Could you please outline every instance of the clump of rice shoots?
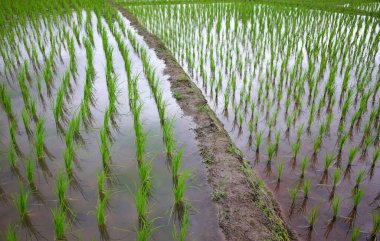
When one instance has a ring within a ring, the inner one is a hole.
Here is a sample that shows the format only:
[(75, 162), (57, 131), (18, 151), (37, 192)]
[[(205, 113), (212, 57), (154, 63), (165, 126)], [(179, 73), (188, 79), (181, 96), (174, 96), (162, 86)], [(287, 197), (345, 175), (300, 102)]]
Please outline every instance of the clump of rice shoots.
[(43, 118), (39, 118), (37, 123), (36, 124), (36, 130), (35, 145), (37, 157), (38, 159), (42, 159), (44, 156), (44, 140), (46, 135), (45, 133), (44, 120)]
[(56, 240), (65, 240), (65, 235), (67, 226), (66, 219), (66, 215), (65, 211), (61, 208), (57, 208), (53, 210), (52, 211), (53, 220), (54, 226), (54, 232)]
[(15, 227), (12, 225), (8, 225), (7, 228), (5, 236), (6, 240), (7, 241), (15, 241), (17, 240), (16, 231)]
[(20, 184), (19, 190), (19, 194), (14, 198), (14, 204), (19, 213), (19, 218), (20, 216), (21, 221), (24, 221), (27, 215), (27, 205), (29, 194), (30, 193), (25, 191), (23, 186)]
[(67, 206), (67, 202), (66, 193), (69, 183), (65, 175), (62, 171), (59, 171), (56, 181), (55, 186), (55, 190), (60, 208), (66, 210)]

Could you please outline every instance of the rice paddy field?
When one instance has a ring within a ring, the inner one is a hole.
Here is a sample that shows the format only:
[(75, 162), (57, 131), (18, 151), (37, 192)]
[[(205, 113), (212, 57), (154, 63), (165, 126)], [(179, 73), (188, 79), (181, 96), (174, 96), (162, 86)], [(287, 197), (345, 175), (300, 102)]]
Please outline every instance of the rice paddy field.
[[(334, 1), (315, 3), (308, 1), (129, 1), (123, 2), (79, 0), (41, 1), (6, 0), (0, 7), (0, 190), (0, 240), (315, 240), (378, 240), (380, 232), (380, 45), (380, 3), (372, 1)], [(194, 107), (190, 99), (199, 98), (198, 90), (206, 104)], [(152, 38), (141, 31), (142, 27), (158, 38), (156, 48), (152, 47)], [(214, 121), (205, 127), (200, 124), (206, 114)], [(210, 138), (217, 128), (224, 129), (219, 138)], [(188, 77), (185, 92), (175, 91)], [(228, 143), (229, 148), (220, 151), (220, 143)], [(240, 156), (234, 165), (230, 156)], [(235, 231), (227, 228), (226, 224), (236, 225)], [(177, 64), (167, 64), (171, 57)], [(232, 223), (239, 216), (242, 223)], [(188, 114), (191, 106), (197, 113)], [(173, 77), (176, 72), (181, 76), (179, 80)], [(246, 209), (236, 208), (241, 203)]]

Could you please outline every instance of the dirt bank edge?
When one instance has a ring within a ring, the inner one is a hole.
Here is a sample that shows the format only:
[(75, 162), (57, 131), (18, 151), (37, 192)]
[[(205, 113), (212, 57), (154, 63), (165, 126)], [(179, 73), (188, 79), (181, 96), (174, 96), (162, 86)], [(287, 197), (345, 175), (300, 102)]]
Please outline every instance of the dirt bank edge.
[(197, 127), (195, 132), (198, 145), (207, 168), (208, 181), (213, 191), (212, 198), (218, 207), (218, 222), (227, 240), (277, 240), (298, 240), (293, 232), (289, 229), (281, 216), (281, 212), (278, 205), (274, 200), (271, 194), (266, 188), (262, 180), (257, 177), (249, 164), (245, 161), (241, 152), (234, 144), (218, 118), (208, 105), (201, 91), (192, 81), (160, 39), (146, 30), (131, 13), (122, 6), (114, 4), (124, 16), (128, 19), (150, 48), (154, 49), (158, 57), (164, 61), (166, 65), (165, 74), (170, 76), (171, 91), (182, 96), (177, 102), (186, 116), (191, 116)]

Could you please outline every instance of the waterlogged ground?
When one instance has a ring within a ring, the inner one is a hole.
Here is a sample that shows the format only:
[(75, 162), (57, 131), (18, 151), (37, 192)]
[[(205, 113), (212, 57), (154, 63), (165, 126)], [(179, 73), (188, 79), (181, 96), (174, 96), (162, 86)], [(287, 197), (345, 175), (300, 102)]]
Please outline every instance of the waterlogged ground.
[[(84, 143), (75, 143), (75, 161), (73, 171), (74, 177), (66, 193), (69, 207), (75, 218), (68, 225), (66, 236), (68, 240), (83, 239), (135, 240), (139, 226), (134, 199), (140, 182), (136, 157), (136, 142), (133, 117), (129, 104), (127, 78), (124, 62), (116, 40), (105, 18), (98, 19), (94, 12), (83, 11), (80, 19), (75, 12), (70, 16), (58, 17), (56, 22), (39, 19), (39, 30), (28, 24), (24, 40), (17, 37), (11, 43), (9, 38), (4, 40), (5, 49), (18, 48), (19, 56), (0, 56), (0, 69), (1, 83), (5, 85), (12, 102), (12, 110), (16, 115), (18, 128), (16, 134), (17, 151), (15, 166), (10, 165), (10, 142), (9, 119), (2, 108), (0, 118), (0, 148), (1, 152), (0, 203), (0, 232), (5, 234), (7, 227), (14, 226), (19, 240), (54, 240), (54, 228), (51, 210), (57, 207), (57, 195), (54, 189), (57, 176), (60, 171), (65, 173), (63, 154), (65, 150), (65, 137), (58, 129), (52, 111), (63, 76), (70, 68), (70, 56), (66, 39), (61, 37), (63, 28), (74, 41), (75, 53), (76, 74), (70, 77), (71, 90), (64, 98), (64, 114), (60, 123), (63, 129), (67, 128), (69, 120), (78, 114), (84, 96), (87, 60), (84, 40), (88, 37), (84, 24), (90, 12), (93, 37), (93, 61), (95, 72), (95, 79), (91, 88), (94, 101), (90, 108), (91, 122), (86, 126), (82, 123), (80, 129), (80, 135)], [(140, 117), (143, 129), (146, 134), (145, 157), (152, 165), (151, 175), (152, 189), (148, 202), (149, 208), (148, 218), (153, 222), (153, 240), (173, 240), (173, 226), (178, 226), (172, 193), (173, 181), (170, 166), (167, 158), (160, 119), (152, 92), (143, 70), (141, 59), (119, 23), (113, 26), (114, 30), (122, 35), (122, 39), (127, 47), (132, 65), (132, 76), (138, 76), (137, 87), (142, 105), (142, 111)], [(189, 212), (190, 225), (186, 236), (191, 240), (221, 240), (222, 237), (218, 230), (216, 210), (211, 202), (203, 165), (191, 128), (196, 128), (189, 119), (183, 117), (181, 112), (170, 92), (170, 85), (163, 73), (164, 65), (146, 45), (130, 26), (128, 21), (121, 17), (128, 31), (135, 37), (141, 49), (146, 49), (150, 64), (159, 80), (159, 86), (167, 103), (166, 116), (175, 119), (173, 131), (177, 148), (183, 147), (182, 170), (187, 169), (191, 173), (184, 199), (192, 206)], [(110, 127), (112, 141), (110, 146), (111, 160), (106, 188), (109, 194), (106, 210), (106, 229), (99, 229), (96, 214), (98, 195), (97, 173), (103, 169), (100, 147), (101, 143), (99, 132), (103, 125), (104, 112), (109, 104), (105, 70), (107, 64), (101, 36), (97, 28), (100, 21), (105, 29), (109, 44), (113, 49), (112, 55), (114, 71), (117, 78), (117, 114), (114, 122)], [(25, 61), (29, 62), (27, 87), (30, 93), (30, 97), (36, 101), (37, 114), (45, 120), (44, 128), (46, 132), (44, 158), (37, 160), (34, 150), (35, 123), (30, 121), (32, 135), (29, 139), (20, 114), (25, 105), (18, 82), (18, 74), (23, 71)], [(38, 35), (43, 36), (46, 56), (50, 53), (51, 39), (57, 43), (53, 58), (52, 85), (50, 97), (43, 79), (43, 73), (45, 66), (41, 47), (37, 43)], [(27, 203), (27, 219), (21, 223), (14, 201), (21, 185), (30, 194)], [(26, 174), (26, 160), (30, 156), (35, 164), (35, 190), (31, 189)], [(33, 65), (27, 49), (35, 48), (38, 60)], [(74, 38), (73, 26), (79, 29), (79, 39)], [(38, 78), (41, 82), (41, 95), (39, 95), (37, 86)]]
[[(147, 29), (161, 38), (191, 77), (203, 91), (210, 105), (224, 124), (226, 129), (259, 175), (263, 178), (280, 204), (287, 223), (303, 240), (351, 240), (351, 236), (357, 235), (358, 240), (375, 240), (374, 217), (378, 217), (380, 197), (379, 142), (380, 129), (379, 122), (380, 106), (378, 90), (380, 86), (379, 22), (376, 18), (366, 16), (251, 3), (247, 4), (180, 4), (147, 5), (127, 7)], [(315, 224), (311, 219), (312, 210), (316, 210)], [(366, 5), (358, 9), (367, 9)]]

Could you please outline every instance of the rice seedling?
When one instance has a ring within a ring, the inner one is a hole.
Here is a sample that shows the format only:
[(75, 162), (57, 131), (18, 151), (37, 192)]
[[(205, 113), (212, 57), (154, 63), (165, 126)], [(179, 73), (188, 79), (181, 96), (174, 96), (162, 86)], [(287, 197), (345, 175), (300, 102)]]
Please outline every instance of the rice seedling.
[(378, 148), (373, 152), (373, 156), (371, 165), (371, 169), (373, 169), (375, 167), (380, 155), (380, 148)]
[(99, 226), (105, 226), (106, 222), (105, 210), (108, 197), (108, 194), (106, 193), (101, 200), (99, 197), (96, 209), (96, 215), (97, 221)]
[(23, 186), (20, 183), (19, 188), (19, 193), (18, 195), (14, 197), (14, 204), (19, 213), (19, 218), (20, 216), (21, 221), (24, 221), (27, 215), (27, 205), (29, 194), (30, 193), (25, 191)]
[(12, 102), (11, 98), (8, 93), (10, 93), (9, 92), (6, 87), (4, 83), (1, 83), (0, 86), (0, 97), (1, 105), (4, 110), (6, 113), (9, 120), (13, 120), (15, 116), (12, 109)]
[(29, 156), (26, 163), (26, 174), (28, 181), (30, 185), (30, 186), (34, 187), (35, 185), (35, 165), (33, 159)]
[(258, 131), (260, 132), (257, 132), (256, 137), (256, 153), (259, 153), (260, 146), (261, 144), (262, 136), (263, 132), (262, 131)]
[(324, 172), (327, 172), (330, 167), (331, 167), (334, 160), (335, 159), (333, 154), (331, 153), (327, 153), (325, 156), (324, 168)]
[(360, 235), (360, 229), (356, 227), (352, 229), (351, 240), (352, 241), (357, 241), (359, 239)]
[(339, 212), (340, 208), (340, 200), (338, 196), (334, 196), (333, 200), (332, 201), (332, 217), (331, 222), (335, 222)]
[(105, 128), (102, 128), (100, 131), (101, 145), (101, 149), (100, 147), (101, 152), (103, 167), (106, 171), (107, 169), (108, 171), (110, 158), (109, 143), (109, 138), (107, 132)]
[(357, 155), (357, 154), (359, 150), (359, 148), (355, 146), (356, 147), (351, 148), (349, 152), (349, 156), (347, 164), (346, 170), (349, 170), (351, 167), (356, 155)]
[(97, 173), (98, 189), (99, 197), (103, 198), (105, 194), (105, 179), (106, 177), (104, 171), (100, 171)]
[(290, 215), (292, 212), (297, 198), (298, 192), (298, 187), (296, 187), (290, 190), (289, 191), (291, 199), (290, 211)]
[(173, 237), (175, 240), (184, 241), (185, 241), (188, 230), (190, 224), (189, 215), (189, 208), (187, 205), (184, 209), (184, 212), (183, 217), (180, 223), (180, 230), (179, 234), (178, 232), (175, 225), (174, 224), (173, 233)]
[(17, 240), (16, 231), (15, 227), (11, 225), (8, 225), (6, 231), (5, 237), (6, 241), (15, 241)]
[(141, 225), (149, 220), (147, 220), (148, 209), (148, 205), (147, 201), (148, 199), (148, 195), (143, 188), (139, 188), (135, 197), (134, 200), (136, 206), (136, 210), (137, 212), (140, 225)]
[(305, 180), (303, 184), (304, 199), (308, 199), (311, 186), (311, 181), (309, 180)]
[(150, 162), (145, 160), (145, 161), (140, 162), (139, 169), (139, 174), (142, 185), (142, 187), (147, 194), (149, 194), (150, 193), (152, 184), (151, 183), (151, 176), (152, 166)]
[(300, 178), (303, 179), (305, 175), (305, 173), (308, 163), (308, 158), (305, 156), (301, 162), (301, 171)]
[(10, 142), (9, 152), (8, 161), (11, 168), (14, 169), (16, 168), (17, 161), (16, 154), (15, 146), (11, 143)]
[(51, 211), (52, 212), (54, 227), (55, 240), (65, 240), (65, 236), (67, 227), (66, 219), (66, 215), (65, 211), (61, 208), (57, 208)]
[(356, 178), (355, 183), (355, 184), (352, 190), (353, 190), (353, 194), (354, 193), (358, 190), (361, 183), (365, 176), (365, 170), (360, 170)]
[(153, 234), (154, 230), (153, 226), (152, 228), (152, 223), (149, 221), (144, 221), (139, 227), (136, 232), (137, 232), (137, 240), (140, 241), (146, 241), (150, 240)]
[(278, 175), (277, 182), (279, 183), (281, 180), (282, 175), (283, 171), (283, 166), (282, 162), (279, 162), (277, 167)]
[(357, 214), (358, 205), (359, 205), (363, 197), (364, 193), (363, 189), (357, 189), (354, 193), (352, 198), (353, 200), (353, 207), (349, 215), (348, 214), (349, 221), (351, 225), (353, 224)]
[(369, 240), (374, 241), (375, 241), (377, 236), (380, 232), (380, 214), (373, 214), (372, 219), (372, 230), (370, 234)]
[(36, 152), (38, 159), (42, 159), (44, 156), (44, 143), (45, 135), (44, 120), (43, 118), (39, 118), (37, 123), (36, 124), (36, 131), (35, 144)]
[(276, 145), (272, 143), (269, 143), (267, 146), (268, 162), (269, 163), (271, 163), (273, 159), (273, 156), (276, 150)]
[(294, 142), (296, 143), (292, 143), (291, 147), (293, 151), (293, 158), (296, 159), (300, 149), (300, 142)]
[(187, 189), (187, 185), (186, 183), (189, 176), (189, 172), (188, 171), (184, 171), (178, 178), (177, 185), (174, 185), (173, 191), (174, 199), (175, 206), (180, 210), (182, 210), (184, 206), (184, 194)]
[(313, 230), (314, 228), (315, 223), (317, 219), (318, 207), (314, 207), (316, 208), (312, 209), (312, 211), (310, 211), (308, 216), (309, 216), (308, 222), (309, 224), (308, 228), (309, 230)]
[(71, 144), (69, 144), (65, 150), (63, 157), (65, 165), (66, 173), (67, 171), (68, 176), (71, 176), (72, 174), (73, 166), (74, 152), (73, 145)]
[(178, 180), (180, 167), (181, 167), (183, 152), (183, 148), (179, 148), (181, 149), (173, 156), (172, 163), (172, 171), (173, 179), (175, 182), (175, 184)]
[(55, 192), (57, 196), (60, 208), (66, 210), (67, 206), (67, 202), (66, 193), (69, 183), (65, 175), (62, 171), (59, 171), (56, 179), (55, 186)]

